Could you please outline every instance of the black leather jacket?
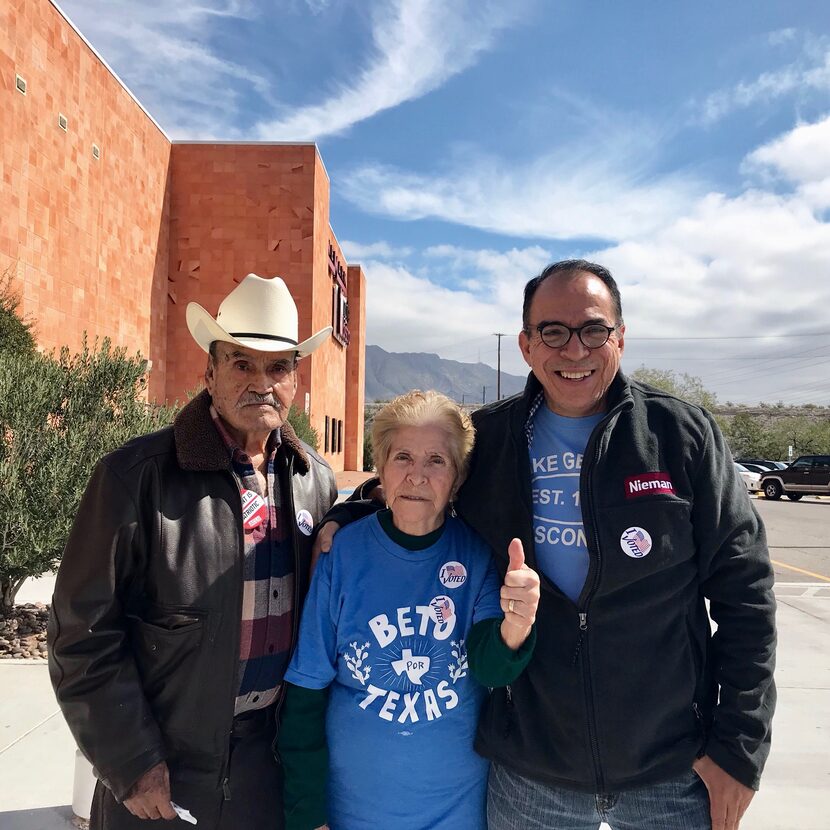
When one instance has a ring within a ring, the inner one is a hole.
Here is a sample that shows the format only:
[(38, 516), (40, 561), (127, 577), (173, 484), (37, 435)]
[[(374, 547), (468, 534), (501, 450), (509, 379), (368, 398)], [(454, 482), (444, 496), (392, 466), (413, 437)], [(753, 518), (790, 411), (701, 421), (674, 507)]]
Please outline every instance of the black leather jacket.
[[(476, 746), (480, 753), (530, 778), (573, 789), (598, 792), (645, 786), (682, 774), (703, 751), (740, 782), (756, 789), (769, 748), (770, 726), (776, 698), (773, 677), (775, 641), (773, 575), (762, 524), (733, 465), (731, 454), (712, 418), (706, 411), (618, 374), (609, 391), (609, 412), (591, 434), (581, 472), (580, 496), (591, 564), (584, 589), (576, 605), (544, 577), (537, 619), (537, 642), (531, 663), (510, 688), (493, 690), (481, 720)], [(457, 502), (459, 514), (493, 547), (499, 569), (506, 571), (511, 537), (521, 537), (530, 568), (535, 567), (530, 466), (525, 428), (530, 408), (542, 388), (531, 374), (525, 393), (474, 412), (477, 435), (470, 471)], [(648, 554), (637, 559), (622, 551), (622, 536), (631, 528), (645, 528), (654, 543)], [(644, 474), (661, 472), (673, 487), (635, 491)], [(707, 598), (719, 630), (712, 639), (703, 598)]]
[[(228, 452), (210, 418), (210, 398), (204, 391), (182, 410), (172, 427), (135, 439), (100, 461), (81, 502), (57, 577), (49, 631), (49, 667), (58, 702), (81, 751), (91, 760), (99, 777), (121, 801), (142, 774), (163, 759), (169, 764), (172, 782), (219, 788), (225, 775), (238, 676), (244, 550), (240, 494), (232, 474)], [(289, 515), (295, 554), (295, 639), (301, 601), (307, 591), (311, 537), (298, 530), (296, 514), (308, 510), (315, 525), (337, 498), (334, 477), (326, 462), (284, 425), (277, 463), (280, 485)]]

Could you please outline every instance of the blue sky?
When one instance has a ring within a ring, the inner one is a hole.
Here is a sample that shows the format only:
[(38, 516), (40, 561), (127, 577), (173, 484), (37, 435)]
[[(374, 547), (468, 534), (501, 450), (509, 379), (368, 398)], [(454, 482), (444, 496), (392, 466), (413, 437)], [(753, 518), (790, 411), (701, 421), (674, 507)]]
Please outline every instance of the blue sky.
[(502, 342), (502, 368), (520, 374), (525, 370), (512, 335), (519, 331), (522, 286), (549, 261), (579, 256), (610, 266), (621, 286), (627, 330), (624, 368), (651, 367), (695, 374), (723, 401), (830, 403), (830, 3), (763, 0), (697, 3), (447, 0), (177, 0), (64, 0), (60, 6), (173, 139), (317, 141), (332, 182), (332, 224), (349, 261), (363, 264), (368, 282), (368, 341), (391, 351), (430, 351), (455, 360), (496, 363), (496, 331), (511, 333)]

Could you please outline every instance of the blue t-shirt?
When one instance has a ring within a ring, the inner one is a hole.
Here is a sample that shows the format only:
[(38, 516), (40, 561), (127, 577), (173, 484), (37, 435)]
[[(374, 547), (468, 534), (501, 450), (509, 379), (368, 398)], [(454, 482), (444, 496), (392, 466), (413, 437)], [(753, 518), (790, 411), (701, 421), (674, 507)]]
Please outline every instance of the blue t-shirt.
[(469, 675), (465, 643), (473, 623), (500, 615), (499, 582), (487, 545), (459, 520), (448, 518), (440, 540), (424, 550), (410, 551), (392, 542), (373, 514), (338, 531), (330, 553), (319, 559), (302, 615), (299, 642), (285, 679), (293, 684), (312, 689), (330, 688), (326, 727), (329, 756), (328, 824), (334, 830), (393, 828), (403, 830), (486, 830), (485, 800), (488, 763), (473, 751), (475, 730), (486, 691)]
[(579, 485), (583, 454), (592, 431), (604, 416), (600, 414), (578, 418), (570, 418), (555, 414), (547, 406), (541, 405), (534, 416), (532, 440), (529, 447), (533, 511), (533, 524), (536, 561), (541, 571), (567, 596), (576, 603), (584, 585), (588, 570), (589, 558), (582, 517)]

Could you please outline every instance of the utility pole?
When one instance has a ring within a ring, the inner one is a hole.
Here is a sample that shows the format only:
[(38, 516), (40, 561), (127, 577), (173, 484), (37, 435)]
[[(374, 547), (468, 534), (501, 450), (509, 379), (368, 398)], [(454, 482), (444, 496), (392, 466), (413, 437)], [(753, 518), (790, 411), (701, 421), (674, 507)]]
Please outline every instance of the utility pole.
[(503, 333), (492, 333), (498, 338), (497, 361), (497, 392), (496, 399), (497, 401), (501, 400), (500, 385), (500, 352), (501, 338), (506, 335)]
[(482, 404), (483, 406), (486, 402), (486, 386), (482, 386)]

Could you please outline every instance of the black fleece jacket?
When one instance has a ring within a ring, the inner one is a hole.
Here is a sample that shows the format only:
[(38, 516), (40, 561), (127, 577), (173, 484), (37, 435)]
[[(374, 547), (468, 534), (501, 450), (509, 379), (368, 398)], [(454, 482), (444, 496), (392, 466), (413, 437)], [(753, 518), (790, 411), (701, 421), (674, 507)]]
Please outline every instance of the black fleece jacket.
[[(740, 782), (757, 790), (768, 751), (776, 693), (773, 679), (775, 644), (773, 577), (762, 524), (735, 469), (727, 445), (709, 413), (661, 391), (629, 380), (620, 372), (609, 389), (609, 410), (590, 436), (581, 472), (580, 498), (591, 563), (585, 585), (576, 605), (543, 575), (535, 651), (527, 668), (509, 687), (493, 690), (479, 723), (477, 751), (527, 777), (563, 787), (590, 792), (619, 790), (650, 785), (682, 774), (704, 752)], [(530, 412), (542, 389), (531, 373), (524, 393), (475, 411), (473, 418), (477, 434), (469, 474), (456, 503), (459, 514), (491, 545), (503, 576), (508, 564), (507, 548), (512, 537), (521, 537), (529, 566), (536, 568), (530, 466), (526, 429)], [(344, 524), (378, 508), (366, 500), (377, 480), (372, 478), (350, 498), (363, 501), (337, 505), (324, 518)], [(627, 544), (639, 529), (647, 533), (652, 545), (643, 556)], [(718, 630), (712, 637), (710, 615)]]
[[(544, 576), (537, 618), (537, 642), (531, 663), (510, 687), (493, 691), (481, 720), (476, 745), (479, 752), (527, 777), (581, 791), (609, 791), (646, 786), (684, 773), (703, 752), (743, 784), (757, 789), (770, 742), (770, 727), (776, 696), (773, 678), (775, 640), (773, 578), (763, 526), (735, 469), (728, 447), (708, 412), (618, 374), (609, 391), (609, 411), (590, 436), (581, 472), (580, 497), (591, 564), (584, 589), (576, 605)], [(477, 436), (469, 475), (459, 495), (457, 511), (493, 547), (499, 569), (506, 571), (508, 543), (515, 535), (522, 539), (530, 567), (535, 566), (530, 464), (525, 426), (542, 387), (531, 373), (524, 393), (481, 409), (473, 415)], [(652, 539), (645, 556), (625, 542), (640, 530)], [(705, 599), (718, 629), (712, 637)]]

